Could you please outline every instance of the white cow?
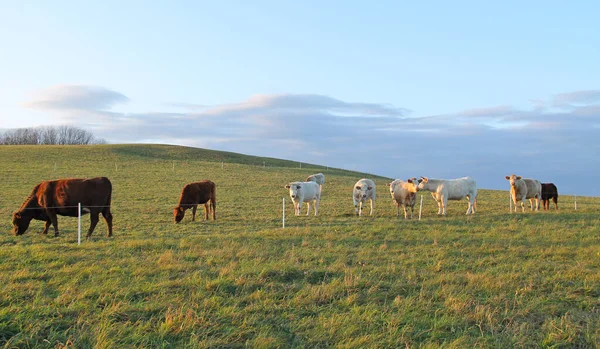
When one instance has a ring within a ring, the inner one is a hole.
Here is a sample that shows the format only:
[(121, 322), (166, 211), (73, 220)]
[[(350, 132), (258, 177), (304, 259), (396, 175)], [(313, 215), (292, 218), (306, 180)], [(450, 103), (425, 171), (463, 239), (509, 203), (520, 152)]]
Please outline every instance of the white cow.
[(315, 182), (292, 182), (285, 186), (286, 189), (289, 189), (289, 193), (295, 208), (295, 215), (299, 217), (303, 202), (306, 202), (308, 207), (307, 212), (307, 216), (310, 214), (311, 202), (313, 202), (315, 217), (318, 213), (320, 198), (320, 186)]
[(446, 209), (448, 200), (463, 200), (465, 197), (469, 199), (468, 209), (466, 213), (467, 215), (475, 213), (476, 206), (477, 188), (476, 181), (470, 177), (465, 177), (457, 179), (452, 179), (448, 180), (442, 179), (430, 179), (426, 177), (422, 177), (417, 181), (419, 182), (418, 186), (419, 190), (430, 191), (433, 197), (438, 203), (438, 214), (446, 215)]
[(355, 213), (362, 217), (362, 211), (363, 207), (367, 200), (370, 200), (371, 210), (369, 215), (373, 215), (374, 208), (374, 204), (376, 199), (376, 188), (375, 184), (372, 180), (363, 178), (356, 183), (353, 189), (353, 200), (355, 208)]
[(318, 174), (314, 174), (307, 177), (306, 181), (309, 182), (311, 181), (319, 184), (321, 191), (323, 186), (325, 182), (325, 177), (323, 173), (316, 173)]
[(509, 180), (511, 188), (510, 189), (511, 198), (514, 204), (514, 213), (517, 209), (517, 202), (521, 201), (522, 212), (525, 212), (525, 200), (529, 199), (532, 212), (534, 209), (533, 200), (536, 200), (535, 211), (539, 210), (542, 191), (541, 182), (538, 180), (526, 178), (512, 174), (511, 176), (505, 176), (505, 180)]
[(414, 206), (417, 200), (418, 184), (416, 177), (405, 181), (397, 179), (390, 183), (386, 184), (389, 187), (390, 193), (397, 208), (397, 216), (399, 216), (400, 208), (403, 207), (405, 219), (407, 219), (408, 213), (407, 207), (410, 207), (411, 211), (411, 219), (414, 212)]

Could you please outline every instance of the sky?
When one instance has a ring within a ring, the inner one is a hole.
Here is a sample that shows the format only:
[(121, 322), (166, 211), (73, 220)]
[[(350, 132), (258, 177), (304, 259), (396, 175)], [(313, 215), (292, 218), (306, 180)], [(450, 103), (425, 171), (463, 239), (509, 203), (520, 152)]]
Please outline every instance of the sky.
[(83, 128), (111, 143), (161, 143), (182, 145), (280, 158), (354, 170), (395, 178), (426, 176), (433, 178), (475, 177), (480, 189), (509, 189), (504, 176), (514, 174), (556, 184), (561, 194), (600, 196), (600, 186), (583, 185), (600, 181), (600, 34), (600, 2), (528, 1), (503, 1), (495, 3), (476, 1), (379, 2), (349, 1), (99, 1), (0, 1), (0, 129), (67, 124)]

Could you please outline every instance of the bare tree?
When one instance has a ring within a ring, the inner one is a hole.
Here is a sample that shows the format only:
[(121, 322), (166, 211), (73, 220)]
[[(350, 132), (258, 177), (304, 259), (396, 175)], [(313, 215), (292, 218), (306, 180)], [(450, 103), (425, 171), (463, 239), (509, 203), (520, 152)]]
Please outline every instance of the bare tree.
[(11, 145), (37, 145), (41, 144), (46, 145), (74, 145), (103, 144), (107, 142), (102, 139), (95, 139), (92, 133), (77, 127), (65, 125), (55, 127), (49, 126), (48, 127), (24, 128), (9, 130), (0, 135), (0, 144)]

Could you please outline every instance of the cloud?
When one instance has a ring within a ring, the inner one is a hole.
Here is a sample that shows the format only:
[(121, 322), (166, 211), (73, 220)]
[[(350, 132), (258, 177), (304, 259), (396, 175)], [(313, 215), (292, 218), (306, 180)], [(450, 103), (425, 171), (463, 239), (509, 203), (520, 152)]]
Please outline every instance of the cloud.
[[(600, 164), (597, 160), (600, 144), (596, 139), (600, 124), (600, 105), (594, 103), (594, 93), (573, 92), (550, 97), (574, 104), (568, 109), (535, 108), (528, 110), (506, 105), (466, 110), (439, 115), (414, 116), (410, 109), (379, 103), (348, 102), (322, 95), (304, 94), (257, 95), (238, 103), (210, 106), (182, 104), (182, 112), (122, 113), (114, 110), (117, 104), (127, 100), (123, 94), (96, 87), (95, 98), (66, 98), (61, 95), (44, 99), (45, 104), (35, 103), (36, 107), (60, 112), (63, 119), (91, 130), (96, 136), (118, 143), (139, 142), (165, 143), (201, 147), (322, 164), (398, 178), (406, 178), (421, 175), (440, 178), (454, 178), (467, 175), (474, 176), (481, 188), (506, 189), (505, 175), (513, 173), (556, 183), (561, 192), (582, 195), (600, 195), (600, 188), (582, 188), (570, 179), (584, 176), (594, 182), (600, 180)], [(91, 91), (87, 87), (77, 91)]]
[(44, 110), (66, 111), (71, 110), (107, 110), (118, 104), (130, 101), (125, 95), (102, 87), (77, 85), (58, 85), (43, 91), (32, 101), (25, 103), (26, 107)]
[(578, 91), (567, 93), (558, 94), (553, 97), (552, 104), (554, 107), (561, 108), (571, 108), (577, 105), (586, 105), (598, 102), (600, 102), (600, 90), (586, 90), (582, 91)]

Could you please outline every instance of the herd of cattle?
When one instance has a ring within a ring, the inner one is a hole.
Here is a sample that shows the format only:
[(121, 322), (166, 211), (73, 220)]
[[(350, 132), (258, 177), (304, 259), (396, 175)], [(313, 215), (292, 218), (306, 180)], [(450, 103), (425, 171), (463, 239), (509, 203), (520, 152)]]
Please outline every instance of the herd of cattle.
[[(86, 238), (90, 237), (98, 222), (101, 213), (108, 226), (108, 237), (112, 236), (112, 215), (110, 211), (112, 190), (112, 184), (106, 176), (88, 179), (65, 179), (44, 181), (36, 185), (19, 210), (12, 214), (13, 234), (20, 235), (25, 233), (32, 219), (40, 220), (46, 223), (42, 234), (47, 234), (51, 224), (54, 228), (55, 236), (59, 235), (57, 215), (76, 217), (89, 213), (91, 222)], [(446, 180), (421, 177), (404, 180), (396, 179), (387, 185), (399, 216), (401, 206), (406, 220), (408, 216), (408, 208), (412, 219), (418, 191), (429, 191), (438, 204), (438, 214), (446, 215), (447, 200), (457, 200), (468, 199), (467, 215), (475, 213), (477, 204), (477, 188), (476, 181), (470, 177)], [(525, 212), (525, 200), (530, 199), (531, 210), (539, 210), (541, 200), (545, 210), (549, 209), (549, 203), (551, 198), (558, 210), (558, 192), (554, 183), (542, 183), (537, 180), (514, 175), (505, 177), (510, 183), (511, 198), (516, 212), (518, 201)], [(198, 205), (204, 205), (204, 219), (208, 221), (209, 215), (216, 220), (216, 184), (209, 180), (185, 184), (180, 196), (178, 204), (173, 211), (175, 223), (179, 223), (183, 218), (187, 209), (192, 209), (192, 221), (194, 221)], [(307, 215), (310, 215), (311, 203), (314, 208), (314, 214), (317, 215), (325, 178), (321, 172), (310, 176), (305, 181), (293, 182), (286, 185), (294, 205), (295, 215), (300, 215), (303, 203), (307, 204)], [(364, 178), (357, 181), (353, 188), (353, 201), (356, 215), (362, 216), (363, 207), (370, 202), (370, 215), (373, 215), (376, 198), (376, 186), (373, 180)]]

